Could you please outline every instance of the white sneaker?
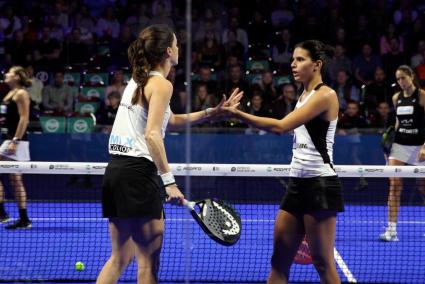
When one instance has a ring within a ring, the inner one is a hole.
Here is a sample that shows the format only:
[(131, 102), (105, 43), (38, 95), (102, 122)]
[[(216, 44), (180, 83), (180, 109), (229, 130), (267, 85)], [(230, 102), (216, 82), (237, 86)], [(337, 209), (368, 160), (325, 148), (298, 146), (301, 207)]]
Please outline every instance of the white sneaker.
[(387, 242), (395, 242), (399, 241), (398, 236), (397, 238), (397, 233), (396, 231), (392, 231), (386, 230), (384, 233), (379, 236), (379, 240)]

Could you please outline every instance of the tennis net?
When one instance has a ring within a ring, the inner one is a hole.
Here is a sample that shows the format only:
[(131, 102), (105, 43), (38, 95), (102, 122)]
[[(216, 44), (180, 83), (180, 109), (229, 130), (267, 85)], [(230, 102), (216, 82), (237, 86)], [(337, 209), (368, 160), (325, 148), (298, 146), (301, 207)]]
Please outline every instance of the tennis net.
[[(0, 170), (7, 194), (6, 208), (12, 218), (17, 216), (17, 210), (11, 195), (6, 173), (24, 173), (24, 181), (28, 194), (28, 211), (33, 224), (33, 228), (27, 230), (7, 231), (0, 227), (0, 281), (32, 280), (37, 281), (94, 281), (102, 266), (109, 256), (110, 246), (106, 219), (101, 218), (101, 182), (106, 163), (10, 162), (0, 162)], [(233, 247), (223, 247), (211, 241), (199, 228), (184, 208), (165, 205), (166, 231), (161, 258), (160, 281), (235, 282), (264, 282), (270, 270), (270, 262), (274, 220), (282, 197), (286, 189), (289, 170), (289, 165), (222, 164), (172, 164), (172, 169), (181, 185), (185, 175), (191, 174), (191, 200), (215, 197), (228, 201), (238, 210), (242, 218), (242, 235), (240, 241)], [(335, 168), (342, 180), (346, 210), (338, 216), (335, 252), (335, 260), (342, 281), (348, 283), (425, 283), (425, 203), (417, 189), (425, 175), (425, 167), (365, 166), (339, 166)], [(387, 223), (388, 177), (404, 177), (404, 189), (402, 194), (398, 228), (399, 242), (379, 242), (378, 238)], [(312, 265), (294, 265), (291, 269), (291, 282), (316, 283), (319, 279)], [(122, 281), (135, 282), (136, 266), (133, 262), (122, 276)], [(77, 261), (85, 263), (85, 269), (81, 271), (74, 269)], [(188, 255), (190, 260), (188, 268), (182, 267), (189, 263), (183, 259)]]

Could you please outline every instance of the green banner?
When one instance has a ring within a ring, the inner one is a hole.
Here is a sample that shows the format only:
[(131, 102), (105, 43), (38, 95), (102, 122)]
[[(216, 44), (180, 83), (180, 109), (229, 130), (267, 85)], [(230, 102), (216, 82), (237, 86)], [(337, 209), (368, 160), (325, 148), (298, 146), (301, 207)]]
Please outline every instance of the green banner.
[(41, 115), (40, 120), (41, 125), (43, 133), (65, 133), (66, 125), (66, 118), (64, 117), (43, 116), (42, 116)]
[(90, 117), (70, 117), (72, 118), (68, 118), (68, 123), (67, 132), (70, 133), (91, 133), (93, 130), (94, 126), (94, 122), (92, 118)]
[(95, 102), (79, 102), (81, 103), (76, 103), (75, 108), (75, 112), (77, 112), (81, 114), (88, 113), (96, 113), (96, 112), (99, 108), (99, 103)]

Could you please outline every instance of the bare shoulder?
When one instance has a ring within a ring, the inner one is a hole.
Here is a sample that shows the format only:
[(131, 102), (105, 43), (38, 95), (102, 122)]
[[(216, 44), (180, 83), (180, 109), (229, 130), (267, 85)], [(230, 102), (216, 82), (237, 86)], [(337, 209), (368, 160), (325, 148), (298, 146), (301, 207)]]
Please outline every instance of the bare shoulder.
[(397, 100), (400, 94), (400, 92), (396, 92), (392, 97), (392, 99), (393, 101)]
[(337, 95), (335, 91), (331, 87), (327, 86), (324, 86), (317, 90), (318, 95), (319, 94), (321, 95), (316, 97), (325, 100), (332, 100), (337, 99)]
[(419, 96), (420, 104), (423, 106), (425, 106), (425, 90), (421, 89), (419, 89)]
[(22, 89), (18, 90), (15, 96), (15, 99), (18, 100), (24, 100), (29, 99), (29, 94), (27, 90), (25, 89)]
[(146, 92), (149, 93), (157, 92), (162, 93), (171, 94), (173, 90), (173, 86), (171, 82), (168, 80), (159, 76), (153, 76), (149, 79), (148, 83), (145, 88)]

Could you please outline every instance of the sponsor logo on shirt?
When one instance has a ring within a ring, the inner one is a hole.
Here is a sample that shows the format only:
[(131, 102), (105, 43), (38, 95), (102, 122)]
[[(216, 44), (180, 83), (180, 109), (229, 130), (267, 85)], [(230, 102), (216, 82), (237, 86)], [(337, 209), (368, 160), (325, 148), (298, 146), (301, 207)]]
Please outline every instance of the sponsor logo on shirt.
[(112, 151), (124, 153), (127, 153), (134, 148), (135, 144), (135, 142), (133, 138), (125, 136), (121, 136), (113, 134), (111, 134), (109, 141), (109, 150)]
[(410, 115), (414, 113), (414, 107), (412, 106), (400, 106), (398, 107), (397, 108), (397, 115)]

